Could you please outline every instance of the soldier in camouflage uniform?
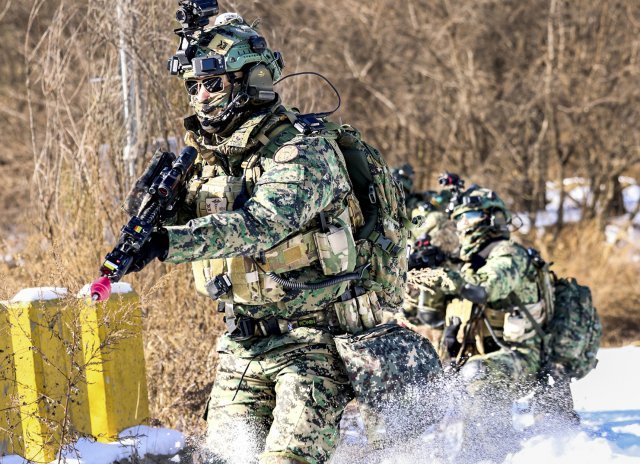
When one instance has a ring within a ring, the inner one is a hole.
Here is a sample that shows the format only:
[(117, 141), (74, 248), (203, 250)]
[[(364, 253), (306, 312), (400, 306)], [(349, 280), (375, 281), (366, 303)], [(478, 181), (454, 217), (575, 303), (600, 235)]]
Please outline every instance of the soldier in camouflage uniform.
[[(418, 203), (411, 213), (412, 218), (423, 217), (422, 225), (411, 229), (412, 247), (409, 262), (409, 269), (418, 269), (426, 267), (442, 267), (452, 269), (459, 267), (459, 242), (455, 224), (449, 217), (450, 210), (460, 198), (464, 187), (464, 182), (457, 174), (446, 172), (439, 176), (439, 182), (443, 187), (440, 192), (430, 191), (424, 194), (425, 201)], [(428, 337), (434, 345), (439, 346), (442, 336), (446, 306), (444, 295), (440, 292), (432, 293), (409, 283), (407, 287), (403, 308), (405, 316), (413, 323), (425, 326)]]
[[(336, 316), (337, 300), (344, 306), (349, 280), (361, 278), (355, 262), (371, 261), (371, 257), (356, 253), (352, 225), (359, 218), (344, 158), (331, 130), (314, 129), (299, 115), (284, 107), (273, 87), (284, 66), (281, 56), (267, 48), (265, 40), (236, 14), (220, 15), (215, 26), (196, 32), (190, 43), (191, 61), (176, 71), (184, 81), (195, 115), (185, 120), (187, 144), (197, 148), (200, 160), (182, 209), (185, 225), (170, 226), (156, 231), (132, 268), (137, 271), (156, 257), (168, 263), (192, 263), (197, 292), (212, 298), (225, 319), (228, 331), (218, 342), (219, 361), (207, 411), (209, 445), (222, 461), (249, 462), (254, 458), (239, 458), (253, 442), (263, 463), (327, 463), (337, 444), (339, 423), (344, 407), (354, 397), (345, 366), (337, 351), (333, 336), (346, 332)], [(359, 310), (368, 306), (371, 324), (380, 323), (377, 292), (365, 290), (356, 294)]]
[(428, 236), (432, 244), (438, 247), (449, 256), (457, 257), (459, 252), (459, 243), (454, 222), (450, 218), (450, 213), (464, 193), (464, 181), (455, 173), (445, 172), (439, 176), (438, 180), (442, 188), (439, 192), (432, 191), (425, 192), (422, 196), (424, 201), (419, 202), (410, 210), (412, 219), (422, 215), (424, 219), (422, 225), (411, 230), (413, 241), (421, 240)]
[(407, 211), (412, 211), (419, 204), (425, 201), (424, 195), (421, 193), (414, 192), (414, 182), (415, 172), (413, 167), (410, 163), (406, 163), (401, 166), (402, 167), (392, 168), (391, 173), (395, 181), (403, 188), (405, 196), (405, 202)]
[(521, 309), (526, 308), (539, 325), (544, 324), (546, 316), (545, 302), (537, 282), (535, 268), (531, 265), (527, 250), (516, 242), (509, 240), (510, 214), (502, 200), (492, 191), (478, 187), (463, 196), (461, 204), (452, 211), (452, 218), (456, 224), (461, 246), (460, 255), (463, 264), (460, 270), (442, 271), (442, 279), (432, 279), (424, 288), (446, 301), (447, 308), (443, 340), (443, 351), (455, 367), (461, 366), (459, 374), (466, 387), (469, 404), (464, 408), (469, 417), (465, 421), (467, 437), (487, 436), (487, 440), (479, 439), (487, 449), (474, 451), (497, 459), (501, 446), (492, 447), (507, 439), (511, 425), (511, 405), (517, 396), (533, 385), (541, 365), (542, 338), (537, 333), (534, 326)]

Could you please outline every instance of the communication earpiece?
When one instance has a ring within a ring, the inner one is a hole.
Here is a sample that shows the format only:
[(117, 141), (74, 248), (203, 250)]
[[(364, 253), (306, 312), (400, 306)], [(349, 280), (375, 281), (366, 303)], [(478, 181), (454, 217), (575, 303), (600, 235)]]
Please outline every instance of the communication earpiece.
[(265, 64), (257, 64), (248, 71), (248, 75), (246, 77), (246, 92), (250, 99), (255, 102), (269, 102), (274, 100), (276, 96), (273, 85), (273, 79), (271, 73)]

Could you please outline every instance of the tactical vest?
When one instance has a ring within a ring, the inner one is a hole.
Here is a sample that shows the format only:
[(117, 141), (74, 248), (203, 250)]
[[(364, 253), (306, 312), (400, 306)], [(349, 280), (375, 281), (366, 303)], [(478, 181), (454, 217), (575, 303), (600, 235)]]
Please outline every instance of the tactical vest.
[[(526, 315), (522, 313), (516, 304), (504, 301), (502, 304), (498, 303), (498, 307), (485, 306), (484, 313), (497, 338), (508, 343), (522, 343), (536, 336), (535, 327)], [(448, 304), (446, 312), (446, 322), (455, 317), (461, 318), (462, 324), (457, 336), (459, 342), (462, 343), (469, 324), (474, 324), (467, 330), (473, 340), (467, 340), (467, 344), (473, 343), (476, 352), (480, 354), (486, 354), (484, 341), (492, 336), (481, 317), (472, 322), (473, 303), (467, 300), (455, 299)], [(526, 281), (537, 288), (537, 301), (523, 305), (539, 325), (543, 325), (548, 318), (548, 306), (553, 307), (546, 302), (548, 290), (541, 286), (539, 273), (531, 267), (527, 267), (524, 272)], [(502, 242), (495, 242), (487, 254), (488, 258)]]
[[(192, 263), (196, 289), (200, 294), (212, 297), (212, 283), (217, 276), (226, 276), (230, 285), (230, 291), (219, 296), (220, 302), (255, 306), (276, 303), (280, 306), (285, 306), (286, 291), (276, 280), (280, 274), (301, 270), (314, 266), (319, 266), (326, 278), (353, 271), (356, 264), (356, 249), (351, 225), (353, 212), (347, 206), (338, 212), (333, 204), (323, 219), (325, 225), (316, 220), (299, 232), (258, 256), (237, 256), (228, 258), (200, 260)], [(222, 213), (236, 209), (239, 196), (251, 197), (263, 172), (259, 160), (266, 154), (272, 154), (301, 133), (284, 116), (279, 123), (255, 134), (244, 135), (244, 142), (256, 139), (262, 145), (242, 163), (243, 177), (226, 176), (217, 164), (205, 164), (199, 177), (191, 182), (188, 196), (193, 200), (197, 217)], [(332, 292), (336, 297), (345, 292), (348, 281), (316, 292)]]

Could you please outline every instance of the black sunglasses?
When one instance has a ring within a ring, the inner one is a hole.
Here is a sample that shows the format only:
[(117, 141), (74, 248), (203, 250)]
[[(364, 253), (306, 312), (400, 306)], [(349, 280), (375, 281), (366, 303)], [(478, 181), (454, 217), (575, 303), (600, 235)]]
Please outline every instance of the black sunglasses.
[(214, 93), (222, 91), (224, 88), (224, 83), (222, 77), (218, 76), (202, 80), (195, 80), (191, 79), (184, 82), (187, 91), (189, 95), (194, 96), (198, 94), (199, 89), (199, 85), (203, 85), (208, 93)]

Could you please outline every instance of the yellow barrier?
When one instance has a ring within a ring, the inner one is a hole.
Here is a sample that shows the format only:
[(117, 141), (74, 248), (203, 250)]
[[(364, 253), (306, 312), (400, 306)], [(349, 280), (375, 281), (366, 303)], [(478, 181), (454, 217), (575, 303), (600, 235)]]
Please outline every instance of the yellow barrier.
[(55, 458), (62, 441), (68, 441), (69, 434), (91, 435), (103, 443), (115, 439), (120, 431), (128, 427), (145, 423), (148, 419), (148, 401), (143, 354), (141, 312), (138, 297), (127, 284), (115, 284), (113, 298), (107, 303), (94, 304), (80, 292), (78, 300), (60, 298), (67, 293), (65, 289), (46, 288), (22, 290), (0, 310), (0, 360), (4, 360), (0, 372), (0, 392), (4, 393), (0, 399), (0, 454), (18, 454), (33, 462), (49, 462)]
[(17, 397), (15, 387), (15, 371), (13, 358), (14, 354), (9, 326), (7, 306), (7, 302), (0, 302), (0, 456), (9, 453), (14, 447), (13, 442), (21, 443), (23, 441)]
[(149, 417), (149, 406), (143, 350), (142, 327), (142, 316), (138, 297), (128, 284), (117, 283), (112, 286), (112, 295), (108, 302), (97, 304), (91, 303), (88, 297), (89, 287), (84, 287), (79, 296), (85, 298), (85, 304), (81, 311), (82, 341), (87, 382), (92, 435), (102, 442), (112, 441), (120, 431), (131, 426), (147, 422)]
[[(58, 297), (66, 295), (66, 289), (48, 288), (44, 289), (27, 289), (20, 291), (8, 304), (8, 320), (14, 358), (15, 390), (19, 404), (19, 409), (22, 440), (12, 442), (13, 451), (29, 460), (40, 462), (46, 462), (53, 459), (60, 443), (65, 417), (69, 367), (70, 363), (65, 348), (67, 331), (64, 325), (64, 315), (60, 308), (61, 301)], [(79, 405), (85, 403), (81, 400), (71, 404)]]

